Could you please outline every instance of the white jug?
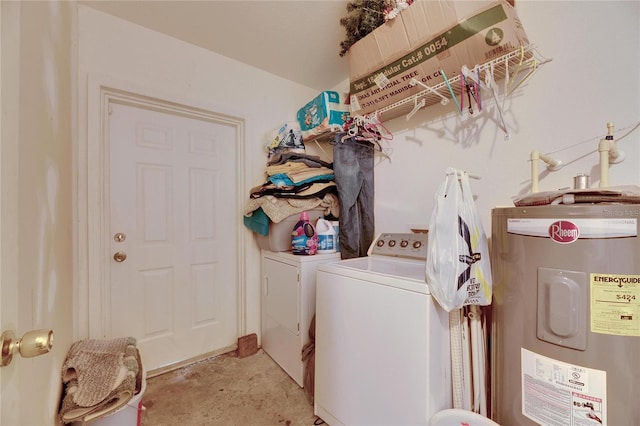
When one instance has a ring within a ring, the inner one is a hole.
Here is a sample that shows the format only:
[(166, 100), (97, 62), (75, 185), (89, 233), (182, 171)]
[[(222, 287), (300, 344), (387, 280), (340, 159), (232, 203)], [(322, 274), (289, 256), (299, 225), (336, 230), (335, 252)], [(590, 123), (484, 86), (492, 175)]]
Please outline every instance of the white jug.
[(336, 252), (336, 233), (334, 228), (330, 222), (324, 219), (318, 218), (316, 225), (316, 232), (318, 236), (318, 245), (317, 254), (327, 254)]

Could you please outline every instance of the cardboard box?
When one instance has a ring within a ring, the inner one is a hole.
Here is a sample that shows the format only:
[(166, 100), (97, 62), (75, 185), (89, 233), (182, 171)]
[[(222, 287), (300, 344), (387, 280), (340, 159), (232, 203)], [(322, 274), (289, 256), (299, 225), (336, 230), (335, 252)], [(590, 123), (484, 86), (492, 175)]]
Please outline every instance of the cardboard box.
[(463, 65), (472, 68), (508, 53), (530, 42), (512, 6), (505, 1), (465, 1), (443, 0), (439, 1), (417, 0), (397, 17), (387, 22), (353, 45), (348, 52), (350, 82), (351, 112), (363, 115), (402, 100), (423, 90), (420, 85), (412, 86), (408, 83), (414, 78), (432, 87), (443, 81), (440, 70), (444, 70), (448, 78), (458, 75)]
[(319, 136), (332, 131), (335, 128), (341, 128), (349, 116), (349, 107), (344, 101), (344, 97), (337, 92), (333, 91), (324, 91), (297, 111), (297, 119), (302, 133), (303, 141), (311, 141)]

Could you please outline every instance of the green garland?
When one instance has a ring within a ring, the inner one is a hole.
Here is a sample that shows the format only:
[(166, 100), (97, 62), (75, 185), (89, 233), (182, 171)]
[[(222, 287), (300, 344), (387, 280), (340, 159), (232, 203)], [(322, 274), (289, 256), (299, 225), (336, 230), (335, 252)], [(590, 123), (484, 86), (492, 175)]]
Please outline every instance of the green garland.
[[(348, 15), (340, 19), (340, 23), (346, 30), (346, 37), (340, 44), (340, 57), (344, 56), (351, 46), (383, 24), (387, 20), (393, 19), (403, 10), (413, 3), (414, 0), (355, 0), (347, 3), (347, 8)], [(511, 6), (515, 6), (515, 0), (506, 0)]]
[(341, 49), (340, 56), (344, 56), (351, 46), (377, 28), (385, 22), (385, 9), (388, 9), (391, 4), (395, 4), (394, 0), (355, 0), (348, 3), (346, 8), (348, 15), (340, 19), (340, 23), (346, 30), (346, 38), (340, 44)]
[(340, 56), (344, 56), (351, 46), (380, 26), (386, 21), (394, 18), (403, 10), (413, 3), (413, 0), (355, 0), (347, 3), (347, 9), (348, 15), (340, 20), (340, 24), (346, 28), (346, 39), (340, 43), (341, 49)]

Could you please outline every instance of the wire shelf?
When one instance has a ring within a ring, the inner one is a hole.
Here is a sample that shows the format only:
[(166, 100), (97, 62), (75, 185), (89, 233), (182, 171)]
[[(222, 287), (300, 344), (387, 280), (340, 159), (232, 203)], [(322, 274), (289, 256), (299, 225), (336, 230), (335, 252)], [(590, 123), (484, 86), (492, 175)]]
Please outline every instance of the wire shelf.
[[(481, 82), (484, 82), (487, 77), (487, 73), (491, 73), (494, 81), (504, 80), (506, 76), (509, 76), (510, 93), (516, 90), (537, 68), (551, 60), (540, 55), (534, 45), (527, 45), (512, 51), (504, 55), (478, 66), (473, 71), (479, 70)], [(452, 96), (459, 97), (463, 89), (460, 82), (463, 74), (459, 73), (453, 76), (448, 76), (448, 83), (444, 80), (439, 83), (412, 94), (397, 102), (379, 109), (366, 115), (376, 115), (380, 121), (386, 121), (404, 115), (408, 115), (424, 101), (424, 107), (440, 103), (443, 98), (451, 100)], [(451, 108), (458, 108), (455, 100)], [(483, 99), (490, 99), (488, 95), (483, 95)]]

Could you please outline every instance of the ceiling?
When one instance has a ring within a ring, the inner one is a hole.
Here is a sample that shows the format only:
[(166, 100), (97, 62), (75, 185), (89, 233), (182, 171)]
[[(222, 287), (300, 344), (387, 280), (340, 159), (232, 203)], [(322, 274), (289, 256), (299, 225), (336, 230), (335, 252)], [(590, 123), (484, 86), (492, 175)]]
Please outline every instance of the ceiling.
[(339, 56), (340, 43), (345, 37), (345, 30), (338, 21), (346, 14), (347, 0), (292, 0), (284, 1), (262, 0), (237, 0), (233, 1), (213, 0), (165, 0), (161, 1), (147, 0), (91, 0), (79, 2), (93, 8), (239, 61), (319, 91), (331, 89), (348, 78), (347, 58)]

